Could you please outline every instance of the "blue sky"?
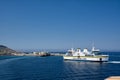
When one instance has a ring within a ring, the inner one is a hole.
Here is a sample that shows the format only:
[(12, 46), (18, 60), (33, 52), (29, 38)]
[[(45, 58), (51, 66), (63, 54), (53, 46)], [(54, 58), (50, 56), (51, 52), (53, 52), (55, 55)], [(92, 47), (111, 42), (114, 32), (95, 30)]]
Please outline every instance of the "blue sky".
[(118, 0), (0, 0), (0, 44), (2, 44), (14, 49), (67, 49), (73, 47), (78, 48), (76, 47), (85, 48), (89, 48), (92, 46), (92, 42), (94, 42), (96, 47), (101, 49), (102, 50), (116, 51), (120, 51), (120, 1)]

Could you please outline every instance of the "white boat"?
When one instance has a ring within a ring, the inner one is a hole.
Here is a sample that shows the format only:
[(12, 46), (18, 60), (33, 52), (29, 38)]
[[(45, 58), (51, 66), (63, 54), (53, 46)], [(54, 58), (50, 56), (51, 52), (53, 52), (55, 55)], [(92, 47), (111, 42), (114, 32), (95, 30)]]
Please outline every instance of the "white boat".
[(101, 62), (105, 62), (109, 60), (109, 55), (103, 55), (101, 54), (99, 49), (95, 49), (95, 47), (93, 47), (91, 51), (88, 51), (88, 50), (86, 47), (82, 52), (80, 48), (76, 49), (78, 50), (75, 50), (72, 48), (69, 50), (68, 51), (65, 55), (64, 57), (63, 55), (64, 60), (75, 60), (86, 61), (90, 61)]

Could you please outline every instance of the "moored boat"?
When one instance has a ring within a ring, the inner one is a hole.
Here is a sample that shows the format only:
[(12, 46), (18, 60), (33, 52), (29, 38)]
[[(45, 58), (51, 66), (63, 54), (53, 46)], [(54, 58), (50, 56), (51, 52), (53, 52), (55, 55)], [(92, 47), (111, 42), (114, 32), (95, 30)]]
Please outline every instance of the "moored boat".
[(101, 54), (99, 49), (95, 49), (95, 47), (93, 47), (91, 51), (88, 51), (88, 50), (86, 47), (82, 52), (80, 48), (76, 49), (78, 50), (75, 50), (72, 48), (69, 50), (68, 51), (65, 55), (64, 57), (63, 55), (64, 60), (74, 60), (87, 61), (93, 61), (100, 62), (104, 62), (109, 60), (109, 55), (103, 55)]

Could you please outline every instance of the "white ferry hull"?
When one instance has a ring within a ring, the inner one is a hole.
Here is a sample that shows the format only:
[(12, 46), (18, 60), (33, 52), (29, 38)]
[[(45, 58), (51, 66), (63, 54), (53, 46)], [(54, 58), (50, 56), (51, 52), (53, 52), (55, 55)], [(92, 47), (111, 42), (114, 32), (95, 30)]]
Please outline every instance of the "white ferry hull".
[(73, 60), (86, 61), (91, 61), (104, 62), (108, 61), (109, 57), (104, 55), (102, 56), (63, 56), (64, 60)]

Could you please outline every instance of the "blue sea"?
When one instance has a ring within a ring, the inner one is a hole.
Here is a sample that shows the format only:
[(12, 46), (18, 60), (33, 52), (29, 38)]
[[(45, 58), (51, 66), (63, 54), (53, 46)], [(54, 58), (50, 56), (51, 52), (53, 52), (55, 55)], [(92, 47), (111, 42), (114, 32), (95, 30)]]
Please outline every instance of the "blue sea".
[(16, 56), (0, 56), (0, 80), (103, 80), (108, 77), (111, 76), (120, 76), (120, 52), (105, 52), (110, 55), (110, 61), (108, 62), (102, 62), (104, 63), (96, 62), (90, 62), (72, 61), (64, 61), (62, 57), (63, 56), (54, 56), (44, 57), (26, 56), (20, 56), (22, 57)]

